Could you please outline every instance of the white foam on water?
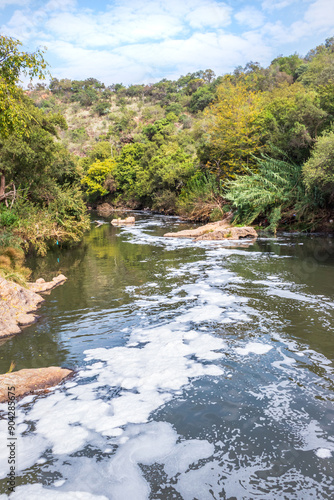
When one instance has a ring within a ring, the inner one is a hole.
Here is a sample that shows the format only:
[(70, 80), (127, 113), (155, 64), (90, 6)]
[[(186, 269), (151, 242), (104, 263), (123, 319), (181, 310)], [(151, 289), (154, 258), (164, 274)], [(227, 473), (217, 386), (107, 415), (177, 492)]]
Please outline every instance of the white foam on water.
[[(25, 398), (18, 405), (18, 442), (20, 449), (20, 472), (43, 463), (43, 471), (49, 467), (45, 457), (51, 455), (54, 468), (59, 474), (53, 486), (29, 485), (17, 487), (17, 498), (76, 499), (147, 500), (152, 492), (145, 478), (153, 467), (152, 472), (160, 471), (165, 485), (178, 492), (184, 500), (219, 498), (223, 494), (240, 498), (258, 495), (257, 485), (261, 486), (264, 498), (284, 498), (275, 488), (280, 480), (286, 485), (297, 484), (299, 494), (304, 485), (316, 491), (316, 481), (304, 477), (300, 471), (289, 472), (278, 478), (259, 479), (258, 471), (267, 472), (271, 457), (264, 451), (249, 457), (237, 451), (232, 439), (244, 446), (239, 430), (227, 438), (229, 427), (220, 434), (222, 452), (217, 451), (219, 426), (203, 427), (202, 439), (184, 440), (168, 422), (150, 421), (158, 416), (155, 412), (173, 399), (177, 402), (187, 402), (187, 391), (196, 396), (197, 387), (191, 387), (191, 382), (205, 376), (207, 384), (223, 380), (232, 386), (237, 369), (229, 365), (227, 374), (222, 366), (226, 360), (235, 363), (248, 369), (255, 355), (264, 355), (274, 348), (268, 341), (275, 339), (275, 347), (270, 356), (257, 359), (257, 363), (273, 367), (274, 382), (244, 390), (248, 396), (261, 401), (259, 422), (250, 422), (251, 430), (261, 426), (264, 432), (271, 425), (278, 426), (282, 424), (292, 432), (302, 452), (312, 450), (318, 458), (331, 458), (334, 447), (316, 420), (309, 422), (310, 416), (304, 409), (298, 410), (294, 407), (297, 380), (300, 385), (305, 370), (300, 370), (294, 358), (301, 350), (305, 359), (329, 368), (326, 358), (296, 343), (291, 345), (278, 335), (265, 311), (260, 313), (246, 305), (248, 299), (235, 294), (246, 280), (225, 269), (224, 262), (229, 257), (268, 261), (276, 256), (219, 246), (208, 246), (203, 242), (198, 260), (175, 268), (169, 267), (165, 273), (159, 268), (156, 277), (183, 279), (180, 286), (167, 282), (170, 289), (159, 294), (157, 281), (126, 289), (133, 299), (131, 314), (138, 315), (139, 326), (132, 332), (128, 326), (120, 330), (127, 334), (127, 343), (122, 347), (92, 349), (85, 351), (87, 365), (80, 370), (78, 376), (47, 395)], [(192, 241), (162, 238), (144, 234), (143, 229), (149, 230), (149, 224), (118, 229), (132, 236), (131, 243), (155, 244), (168, 250), (196, 246)], [(240, 342), (237, 329), (228, 325), (240, 321), (249, 322), (251, 337), (257, 339), (235, 348), (233, 342)], [(268, 276), (256, 284), (280, 291), (279, 286), (291, 287), (295, 285), (280, 280), (280, 276)], [(7, 453), (0, 450), (0, 471), (7, 472)], [(227, 341), (210, 333), (214, 321), (221, 325), (219, 335), (226, 336)], [(224, 410), (224, 390), (220, 384), (221, 400), (210, 402)], [(6, 439), (6, 421), (0, 420), (0, 439)], [(235, 330), (231, 346), (225, 331)], [(209, 408), (204, 413), (209, 422), (212, 415)], [(299, 299), (298, 294), (289, 290), (292, 294), (289, 299)], [(100, 312), (90, 317), (99, 322)], [(281, 345), (292, 352), (283, 354)], [(307, 385), (303, 392), (313, 394)], [(25, 404), (35, 399), (34, 407)], [(234, 293), (228, 293), (230, 284)]]
[(332, 451), (326, 448), (319, 448), (315, 453), (317, 457), (324, 459), (333, 457), (332, 456)]
[(214, 445), (205, 440), (187, 440), (189, 441), (184, 441), (175, 445), (173, 450), (169, 453), (168, 457), (164, 461), (164, 471), (171, 477), (187, 471), (192, 463), (193, 464), (202, 459), (211, 457), (214, 452)]
[(274, 347), (267, 344), (265, 344), (257, 342), (248, 342), (245, 347), (239, 347), (235, 348), (235, 350), (238, 354), (243, 355), (247, 355), (251, 353), (252, 353), (260, 355), (268, 353), (268, 352)]
[(205, 321), (218, 321), (225, 309), (222, 308), (215, 305), (203, 305), (199, 306), (193, 308), (188, 312), (178, 317), (177, 320), (182, 323), (190, 322), (199, 323)]
[(221, 480), (222, 471), (218, 461), (214, 460), (200, 468), (196, 470), (191, 470), (186, 472), (182, 472), (178, 478), (175, 486), (174, 486), (181, 496), (182, 500), (193, 500), (197, 498), (201, 500), (211, 500), (214, 498), (218, 498), (223, 488)]
[(163, 465), (165, 472), (171, 477), (188, 469), (191, 464), (195, 464), (200, 460), (211, 457), (214, 451), (214, 446), (205, 440), (191, 440), (177, 443), (178, 435), (171, 425), (165, 422), (150, 422), (152, 423), (136, 426), (131, 426), (126, 430), (126, 435), (129, 439), (119, 447), (116, 454), (110, 459), (108, 476), (112, 478), (110, 488), (112, 500), (122, 500), (127, 499), (146, 500), (150, 492), (149, 486), (143, 478), (138, 464), (148, 465), (159, 464)]
[[(25, 469), (37, 462), (46, 449), (51, 448), (54, 455), (69, 455), (83, 449), (87, 443), (96, 442), (96, 435), (115, 437), (122, 435), (124, 427), (133, 424), (141, 424), (147, 422), (151, 413), (172, 399), (173, 395), (189, 384), (192, 379), (205, 376), (221, 376), (224, 372), (220, 367), (212, 364), (212, 360), (221, 359), (221, 350), (226, 346), (222, 340), (206, 333), (161, 327), (134, 331), (129, 340), (129, 346), (117, 347), (111, 349), (101, 348), (86, 351), (86, 361), (97, 361), (78, 373), (77, 380), (90, 382), (77, 384), (72, 380), (65, 385), (66, 392), (57, 390), (44, 397), (37, 399), (33, 407), (26, 411), (25, 420), (36, 422), (36, 431), (26, 436), (20, 436), (20, 448), (22, 452), (21, 469)], [(106, 402), (102, 398), (112, 388), (118, 389), (118, 396)], [(7, 429), (1, 420), (1, 433), (5, 435)], [(0, 460), (6, 460), (6, 456), (1, 453)], [(2, 469), (6, 475), (6, 466)], [(27, 430), (25, 425), (21, 431)]]
[[(14, 500), (41, 500), (41, 498), (48, 500), (108, 500), (108, 497), (101, 495), (94, 495), (88, 492), (82, 491), (71, 491), (61, 492), (57, 490), (51, 489), (44, 487), (40, 484), (34, 484), (21, 486), (16, 487), (15, 492), (11, 494), (10, 498)], [(0, 499), (8, 498), (7, 495), (1, 495)]]
[[(334, 453), (334, 437), (330, 436), (326, 436), (326, 434), (323, 430), (318, 422), (312, 419), (300, 432), (303, 442), (301, 449), (305, 451), (311, 450), (315, 450), (316, 455), (322, 458), (330, 458), (332, 450)], [(320, 455), (319, 454), (319, 450), (321, 450)], [(320, 456), (322, 454), (327, 456)]]

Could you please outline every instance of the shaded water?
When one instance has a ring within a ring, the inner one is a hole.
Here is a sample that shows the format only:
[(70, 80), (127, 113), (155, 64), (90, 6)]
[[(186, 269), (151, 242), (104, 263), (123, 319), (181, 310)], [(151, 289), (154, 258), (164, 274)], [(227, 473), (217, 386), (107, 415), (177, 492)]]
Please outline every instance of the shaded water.
[[(66, 284), (55, 289), (40, 309), (41, 321), (0, 346), (0, 370), (5, 372), (13, 360), (17, 369), (53, 365), (67, 366), (79, 370), (76, 378), (46, 395), (26, 397), (18, 405), (18, 475), (16, 492), (10, 498), (105, 498), (114, 500), (169, 499), (328, 499), (333, 497), (334, 449), (333, 425), (334, 291), (334, 243), (331, 238), (286, 236), (239, 245), (161, 238), (165, 232), (184, 228), (177, 219), (136, 213), (136, 227), (115, 228), (108, 224), (92, 229), (78, 249), (59, 252), (31, 263), (36, 277), (52, 278), (58, 270), (68, 277)], [(3, 478), (8, 473), (7, 450), (2, 446), (0, 453), (0, 469)], [(6, 441), (6, 416), (3, 412), (0, 424), (1, 442)], [(7, 491), (4, 479), (0, 484), (0, 493)]]

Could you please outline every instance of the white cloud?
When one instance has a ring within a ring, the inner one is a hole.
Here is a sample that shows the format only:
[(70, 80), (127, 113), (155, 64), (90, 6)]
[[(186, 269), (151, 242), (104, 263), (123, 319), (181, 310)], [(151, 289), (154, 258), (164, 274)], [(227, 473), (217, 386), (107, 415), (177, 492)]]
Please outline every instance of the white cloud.
[(121, 17), (112, 13), (103, 14), (94, 16), (83, 13), (79, 15), (65, 12), (53, 15), (49, 19), (46, 24), (47, 29), (56, 37), (68, 41), (72, 41), (84, 47), (93, 47), (116, 46), (125, 43), (132, 43), (150, 39), (162, 39), (171, 37), (177, 35), (182, 31), (183, 27), (179, 20), (171, 16), (164, 16), (161, 14), (152, 13), (148, 16), (141, 16), (137, 18), (130, 16)]
[(161, 74), (168, 78), (177, 78), (182, 74), (200, 69), (212, 68), (218, 75), (234, 69), (236, 59), (241, 65), (251, 60), (263, 60), (271, 57), (270, 48), (264, 45), (258, 34), (249, 34), (243, 38), (231, 34), (213, 33), (195, 33), (187, 39), (175, 40), (168, 40), (139, 44), (131, 44), (111, 50), (95, 50), (76, 47), (73, 43), (57, 42), (52, 49), (59, 59), (63, 61), (63, 68), (53, 68), (52, 73), (59, 78), (68, 77), (82, 79), (93, 76), (108, 84), (117, 82), (130, 83), (149, 83), (161, 79)]
[(257, 28), (264, 24), (263, 23), (265, 18), (262, 12), (255, 8), (251, 6), (247, 6), (249, 7), (246, 7), (240, 11), (235, 15), (236, 20), (242, 25), (249, 26), (247, 27), (253, 28)]
[(77, 5), (77, 1), (75, 0), (49, 0), (49, 2), (45, 5), (44, 9), (46, 12), (51, 11), (60, 10), (64, 11), (67, 10), (71, 10)]
[[(334, 0), (297, 0), (304, 7), (299, 15), (296, 9), (296, 0), (262, 0), (263, 11), (252, 6), (253, 0), (243, 3), (243, 7), (238, 11), (220, 0), (115, 0), (105, 7), (88, 8), (80, 6), (80, 0), (18, 0), (22, 7), (16, 9), (6, 25), (1, 27), (2, 33), (15, 37), (24, 42), (26, 50), (34, 50), (39, 44), (50, 47), (45, 57), (52, 65), (52, 74), (58, 78), (66, 77), (80, 79), (94, 76), (108, 84), (115, 82), (131, 83), (154, 82), (164, 77), (171, 78), (200, 69), (212, 68), (217, 74), (233, 71), (236, 65), (243, 65), (253, 59), (265, 65), (279, 52), (283, 53), (288, 44), (310, 39), (314, 33), (327, 36), (334, 32)], [(5, 2), (14, 4), (14, 0), (0, 0)], [(37, 4), (41, 6), (37, 10), (32, 7)], [(237, 22), (232, 25), (232, 16)], [(281, 10), (289, 5), (291, 9)], [(265, 22), (264, 12), (269, 22)]]
[(269, 11), (278, 10), (286, 7), (289, 6), (297, 0), (264, 0), (262, 3), (262, 8)]
[(199, 5), (198, 7), (193, 9), (187, 14), (186, 18), (189, 23), (191, 27), (196, 29), (205, 27), (216, 28), (220, 28), (228, 25), (231, 21), (232, 8), (224, 4), (218, 4), (215, 2), (208, 2), (203, 5)]
[(25, 6), (29, 5), (31, 0), (0, 0), (0, 9), (2, 9), (6, 7), (11, 5), (20, 6)]
[(268, 23), (262, 28), (262, 33), (270, 37), (274, 41), (279, 44), (296, 42), (302, 39), (310, 36), (310, 32), (313, 35), (327, 33), (334, 33), (334, 4), (333, 0), (316, 0), (310, 4), (303, 17), (289, 26), (284, 25), (279, 21), (275, 23)]
[(334, 0), (318, 0), (311, 4), (305, 14), (304, 18), (304, 22), (309, 25), (315, 28), (320, 30), (325, 29), (332, 28), (334, 32)]

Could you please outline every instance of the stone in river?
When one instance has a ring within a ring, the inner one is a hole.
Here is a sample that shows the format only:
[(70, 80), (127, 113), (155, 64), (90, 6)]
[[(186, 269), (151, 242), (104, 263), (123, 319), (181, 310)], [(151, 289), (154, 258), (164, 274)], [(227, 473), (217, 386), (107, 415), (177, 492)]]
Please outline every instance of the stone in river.
[(10, 387), (15, 388), (9, 392), (16, 394), (15, 395), (15, 399), (20, 398), (26, 395), (38, 392), (59, 384), (60, 382), (74, 373), (72, 370), (58, 367), (46, 367), (48, 368), (28, 369), (23, 369), (16, 372), (8, 373), (0, 375), (0, 403), (7, 401), (10, 396), (8, 393)]
[(135, 223), (135, 217), (128, 217), (124, 219), (119, 218), (117, 219), (113, 219), (111, 222), (112, 225), (116, 225), (116, 226), (125, 224), (126, 225), (130, 225)]

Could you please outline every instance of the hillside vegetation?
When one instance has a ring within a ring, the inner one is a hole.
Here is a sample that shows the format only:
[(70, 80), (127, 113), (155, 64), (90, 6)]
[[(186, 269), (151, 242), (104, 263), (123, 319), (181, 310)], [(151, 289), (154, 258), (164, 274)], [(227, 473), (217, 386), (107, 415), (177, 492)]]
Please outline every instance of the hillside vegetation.
[(88, 225), (84, 202), (94, 206), (106, 202), (115, 207), (146, 208), (169, 214), (178, 214), (190, 220), (218, 220), (227, 211), (233, 211), (235, 223), (254, 223), (275, 232), (277, 228), (311, 231), (318, 229), (333, 230), (334, 182), (334, 38), (330, 38), (303, 57), (296, 54), (277, 57), (266, 69), (253, 61), (229, 74), (217, 77), (211, 69), (185, 75), (174, 81), (164, 79), (156, 83), (124, 86), (121, 82), (108, 86), (92, 77), (82, 81), (51, 78), (49, 85), (38, 83), (24, 93), (18, 86), (19, 73), (23, 70), (31, 76), (45, 76), (45, 62), (40, 52), (30, 55), (19, 51), (20, 43), (2, 35), (0, 47), (0, 100), (2, 114), (0, 137), (0, 244), (5, 248), (16, 243), (25, 249), (33, 248), (42, 254), (55, 242), (64, 244), (79, 240)]

